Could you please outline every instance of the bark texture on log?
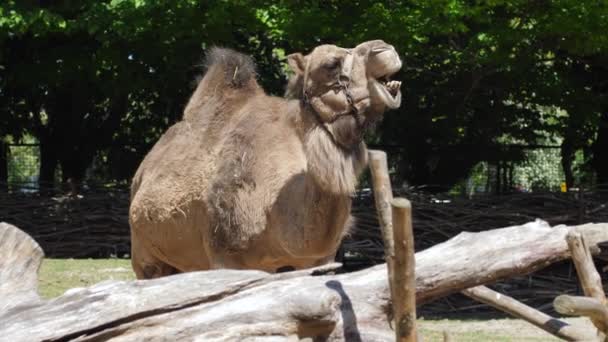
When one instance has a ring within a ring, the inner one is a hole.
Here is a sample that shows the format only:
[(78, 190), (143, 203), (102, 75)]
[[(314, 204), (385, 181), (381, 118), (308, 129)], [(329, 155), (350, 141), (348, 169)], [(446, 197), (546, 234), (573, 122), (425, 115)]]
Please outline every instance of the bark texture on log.
[(464, 232), (447, 241), (416, 254), (417, 301), (418, 305), (448, 294), (479, 285), (491, 283), (501, 279), (530, 273), (561, 260), (567, 259), (570, 255), (565, 238), (569, 231), (578, 231), (583, 235), (594, 255), (599, 252), (598, 242), (606, 241), (608, 234), (608, 223), (594, 223), (568, 227), (564, 225), (551, 227), (541, 219), (519, 226), (515, 226), (474, 233)]
[(40, 247), (30, 236), (14, 226), (0, 221), (0, 313), (12, 307), (39, 301), (38, 290), (38, 271), (42, 261), (44, 254)]
[[(11, 341), (65, 340), (94, 341), (112, 338), (116, 340), (144, 340), (162, 337), (172, 340), (196, 338), (204, 341), (227, 340), (272, 340), (282, 338), (327, 338), (331, 340), (368, 340), (389, 341), (394, 338), (387, 324), (379, 300), (374, 298), (375, 294), (364, 294), (367, 277), (323, 276), (311, 276), (311, 272), (273, 275), (258, 271), (219, 270), (187, 273), (148, 281), (114, 282), (102, 283), (86, 289), (72, 289), (61, 297), (39, 305), (9, 312), (0, 318), (3, 323), (0, 331), (3, 337)], [(354, 299), (348, 292), (354, 291), (369, 298), (369, 302)]]
[[(154, 280), (123, 282), (105, 282), (86, 289), (72, 289), (59, 298), (35, 304), (31, 303), (0, 312), (0, 336), (8, 341), (77, 340), (84, 341), (112, 339), (118, 341), (149, 339), (188, 340), (273, 340), (321, 336), (329, 340), (368, 341), (393, 341), (395, 336), (388, 326), (389, 297), (386, 264), (356, 272), (337, 275), (323, 275), (324, 271), (306, 270), (273, 275), (257, 271), (222, 270), (187, 273)], [(598, 242), (608, 241), (608, 224), (591, 224), (574, 227), (559, 226), (552, 228), (542, 221), (473, 234), (464, 233), (446, 242), (416, 254), (417, 299), (427, 301), (474, 286), (489, 283), (501, 278), (524, 274), (569, 256), (565, 236), (570, 231), (581, 232), (594, 253)], [(0, 302), (7, 300), (6, 294), (0, 292)]]

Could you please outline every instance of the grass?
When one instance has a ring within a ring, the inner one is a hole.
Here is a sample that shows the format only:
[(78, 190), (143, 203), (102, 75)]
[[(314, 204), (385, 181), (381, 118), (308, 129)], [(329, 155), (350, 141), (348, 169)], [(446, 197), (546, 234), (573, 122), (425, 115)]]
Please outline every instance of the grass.
[(443, 332), (448, 331), (454, 341), (481, 342), (529, 342), (560, 341), (560, 340), (545, 332), (519, 319), (499, 319), (477, 320), (455, 320), (451, 319), (433, 320), (428, 320), (420, 319), (417, 323), (425, 342), (434, 341), (443, 341)]
[(126, 259), (44, 259), (39, 272), (39, 293), (44, 298), (51, 298), (59, 296), (69, 289), (77, 287), (87, 287), (105, 280), (129, 280), (136, 279), (131, 268), (130, 260)]
[[(443, 331), (449, 331), (453, 341), (480, 342), (526, 342), (557, 341), (559, 340), (522, 320), (512, 319), (463, 320), (444, 319), (440, 320), (426, 320), (422, 318), (418, 320), (418, 329), (426, 342), (443, 341)], [(39, 274), (39, 292), (43, 298), (53, 298), (61, 295), (68, 289), (78, 287), (86, 287), (107, 280), (130, 280), (135, 279), (129, 259), (44, 259)], [(568, 321), (576, 325), (587, 324), (590, 329), (593, 328), (588, 320), (577, 319)]]

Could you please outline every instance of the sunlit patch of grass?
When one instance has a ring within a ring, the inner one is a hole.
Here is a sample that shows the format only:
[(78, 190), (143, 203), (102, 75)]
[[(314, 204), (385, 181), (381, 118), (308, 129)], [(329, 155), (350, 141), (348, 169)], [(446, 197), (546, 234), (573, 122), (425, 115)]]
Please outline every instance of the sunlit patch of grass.
[[(482, 342), (535, 342), (556, 341), (560, 340), (549, 336), (545, 337), (520, 337), (515, 330), (511, 335), (496, 333), (475, 331), (465, 332), (459, 331), (461, 332), (456, 332), (450, 333), (451, 339), (453, 341)], [(423, 327), (420, 331), (425, 342), (443, 342), (444, 340), (443, 333), (438, 331), (428, 330)], [(465, 328), (467, 323), (462, 323)]]
[(105, 280), (129, 280), (136, 279), (131, 268), (130, 260), (126, 259), (44, 259), (39, 274), (39, 293), (44, 298), (49, 298), (56, 297), (64, 293), (67, 289), (78, 287), (87, 287)]
[[(468, 319), (464, 320), (452, 319), (430, 320), (420, 319), (417, 323), (419, 331), (423, 337), (425, 342), (434, 341), (444, 341), (443, 332), (447, 331), (450, 335), (453, 341), (482, 342), (530, 342), (559, 341), (561, 340), (522, 320), (521, 319)], [(577, 325), (581, 324), (586, 322), (575, 321)]]

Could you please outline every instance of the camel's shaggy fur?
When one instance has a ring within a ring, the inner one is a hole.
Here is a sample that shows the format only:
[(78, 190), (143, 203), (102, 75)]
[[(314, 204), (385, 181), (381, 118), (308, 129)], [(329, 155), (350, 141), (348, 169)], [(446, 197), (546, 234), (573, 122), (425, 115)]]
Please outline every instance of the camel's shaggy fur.
[[(132, 263), (138, 278), (151, 278), (179, 272), (216, 268), (254, 268), (273, 272), (283, 266), (302, 268), (321, 264), (332, 258), (350, 223), (350, 196), (354, 193), (358, 176), (366, 164), (366, 148), (360, 137), (363, 126), (353, 124), (354, 116), (348, 115), (331, 122), (321, 122), (318, 113), (305, 101), (267, 96), (256, 81), (255, 65), (249, 57), (227, 49), (214, 48), (206, 56), (207, 71), (185, 108), (183, 120), (175, 124), (163, 135), (143, 161), (133, 179), (129, 214), (132, 239)], [(359, 58), (359, 79), (350, 81), (353, 91), (363, 94), (366, 81), (365, 58)], [(329, 95), (329, 88), (316, 87), (320, 82), (313, 77), (310, 90), (312, 100)], [(343, 49), (331, 46), (327, 50), (336, 56), (344, 54)], [(345, 107), (340, 96), (328, 107)], [(314, 55), (314, 51), (308, 58), (324, 59), (328, 52)], [(364, 109), (370, 106), (366, 104), (357, 103)]]

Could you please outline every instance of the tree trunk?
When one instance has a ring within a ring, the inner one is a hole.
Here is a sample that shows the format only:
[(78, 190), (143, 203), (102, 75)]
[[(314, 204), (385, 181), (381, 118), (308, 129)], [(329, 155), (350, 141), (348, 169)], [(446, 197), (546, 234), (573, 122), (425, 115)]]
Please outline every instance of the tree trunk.
[(40, 141), (40, 161), (39, 182), (39, 186), (41, 190), (52, 189), (54, 186), (55, 178), (55, 174), (57, 167), (58, 163), (57, 146), (55, 142), (49, 137), (45, 136), (46, 137), (39, 137)]
[(0, 137), (0, 192), (8, 192), (8, 145), (4, 142), (3, 137)]
[(500, 195), (502, 192), (502, 171), (503, 173), (502, 165), (502, 161), (498, 160), (496, 164), (496, 178), (495, 193), (496, 195)]
[(85, 178), (86, 171), (92, 162), (93, 156), (85, 151), (82, 151), (75, 147), (73, 150), (64, 152), (59, 162), (62, 170), (62, 180), (63, 184), (66, 188), (65, 190), (73, 194), (79, 193), (81, 185)]
[(508, 190), (509, 192), (513, 191), (514, 188), (515, 190), (514, 177), (515, 169), (514, 162), (510, 161), (512, 162), (509, 162), (508, 173)]
[[(331, 276), (318, 270), (305, 270), (271, 275), (260, 271), (219, 270), (187, 273), (153, 280), (122, 282), (104, 282), (86, 289), (71, 289), (59, 298), (0, 312), (0, 336), (9, 341), (67, 340), (88, 341), (121, 338), (128, 340), (162, 339), (173, 340), (267, 340), (306, 338), (346, 341), (392, 341), (395, 337), (388, 324), (389, 294), (386, 265), (380, 265), (356, 272)], [(598, 253), (597, 243), (608, 240), (608, 224), (590, 224), (572, 227), (560, 226), (552, 228), (542, 220), (527, 224), (477, 233), (462, 233), (452, 239), (416, 254), (416, 292), (418, 305), (474, 286), (490, 283), (508, 277), (526, 274), (568, 257), (569, 252), (565, 237), (571, 231), (581, 232), (593, 253)], [(0, 293), (0, 302), (14, 302), (10, 295)], [(9, 268), (18, 263), (14, 261), (1, 265)], [(28, 274), (13, 272), (14, 277)], [(0, 268), (0, 273), (10, 272)]]
[(488, 164), (486, 183), (486, 190), (485, 188), (486, 193), (488, 193), (492, 194), (496, 191), (495, 188), (495, 182), (497, 167), (496, 163), (490, 162), (486, 163)]
[(574, 177), (572, 168), (575, 156), (575, 151), (571, 137), (566, 136), (563, 141), (560, 148), (561, 156), (561, 165), (564, 173), (567, 189), (573, 188), (574, 184)]
[(608, 110), (602, 114), (600, 121), (597, 139), (592, 145), (593, 155), (592, 165), (596, 173), (598, 183), (604, 185), (608, 186)]

